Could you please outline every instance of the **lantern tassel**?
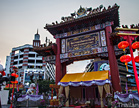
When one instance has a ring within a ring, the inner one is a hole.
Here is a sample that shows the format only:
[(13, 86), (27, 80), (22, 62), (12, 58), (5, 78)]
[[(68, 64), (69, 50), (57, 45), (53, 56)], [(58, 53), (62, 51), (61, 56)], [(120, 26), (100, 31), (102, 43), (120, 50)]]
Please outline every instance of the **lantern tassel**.
[(128, 72), (128, 67), (127, 62), (126, 63), (125, 62), (126, 68)]
[(123, 50), (125, 54), (125, 49), (123, 49)]

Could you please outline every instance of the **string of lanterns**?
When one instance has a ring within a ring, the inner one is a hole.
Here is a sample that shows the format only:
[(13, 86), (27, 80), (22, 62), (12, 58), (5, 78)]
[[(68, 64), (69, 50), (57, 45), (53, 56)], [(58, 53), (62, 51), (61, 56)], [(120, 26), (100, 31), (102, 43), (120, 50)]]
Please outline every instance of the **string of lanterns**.
[[(132, 45), (133, 50), (134, 49), (138, 49), (136, 50), (139, 51), (139, 42), (134, 42)], [(138, 52), (138, 56), (137, 56), (134, 58), (135, 62), (139, 63), (139, 54)]]
[[(124, 55), (120, 57), (120, 61), (125, 63), (127, 71), (128, 71), (128, 65), (127, 67), (128, 62), (132, 61), (131, 60), (131, 57), (128, 55)], [(123, 49), (124, 53), (125, 51), (125, 50), (129, 45), (128, 41), (121, 41), (118, 45), (119, 50), (120, 49)], [(138, 49), (136, 50), (139, 51), (139, 42), (134, 42), (132, 45), (133, 50), (134, 49)], [(139, 55), (134, 58), (135, 62), (139, 63)]]

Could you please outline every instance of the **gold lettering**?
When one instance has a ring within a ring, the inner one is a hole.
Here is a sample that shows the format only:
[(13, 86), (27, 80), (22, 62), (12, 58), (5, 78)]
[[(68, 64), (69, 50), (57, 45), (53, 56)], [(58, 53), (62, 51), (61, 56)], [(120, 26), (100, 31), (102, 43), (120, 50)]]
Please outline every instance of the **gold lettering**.
[(96, 35), (95, 40), (98, 41), (98, 37)]
[[(98, 46), (98, 43), (99, 39), (97, 34), (90, 34), (92, 35), (81, 36), (74, 38), (72, 38), (67, 40), (67, 46), (70, 51), (75, 50), (79, 50), (87, 48), (90, 48), (94, 46), (94, 48), (97, 44)], [(80, 54), (83, 54), (83, 52), (80, 52)], [(85, 52), (84, 52), (85, 54), (87, 53)], [(95, 50), (94, 52), (96, 52)]]

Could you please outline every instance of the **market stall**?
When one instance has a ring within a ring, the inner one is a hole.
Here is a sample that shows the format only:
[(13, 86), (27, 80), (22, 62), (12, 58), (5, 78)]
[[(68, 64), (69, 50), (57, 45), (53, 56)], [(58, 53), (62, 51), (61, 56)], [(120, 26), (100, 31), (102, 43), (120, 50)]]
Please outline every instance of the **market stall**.
[[(59, 95), (60, 95), (65, 87), (65, 95), (67, 99), (69, 95), (69, 89), (72, 89), (69, 87), (75, 87), (77, 88), (83, 86), (83, 87), (96, 86), (98, 87), (98, 89), (100, 97), (101, 107), (105, 106), (103, 104), (103, 88), (105, 89), (106, 93), (110, 93), (110, 83), (111, 83), (109, 79), (109, 75), (108, 71), (94, 71), (94, 72), (78, 73), (70, 74), (66, 74), (61, 80), (58, 84), (59, 86), (60, 84)], [(66, 104), (66, 106), (69, 106), (69, 101), (67, 101)], [(75, 92), (77, 93), (77, 89)], [(70, 95), (72, 95), (71, 93)], [(82, 95), (81, 93), (80, 95)]]
[(118, 93), (116, 92), (114, 96), (114, 99), (124, 103), (126, 103), (134, 99), (138, 101), (139, 101), (139, 97), (137, 93), (131, 93), (133, 92), (125, 94)]

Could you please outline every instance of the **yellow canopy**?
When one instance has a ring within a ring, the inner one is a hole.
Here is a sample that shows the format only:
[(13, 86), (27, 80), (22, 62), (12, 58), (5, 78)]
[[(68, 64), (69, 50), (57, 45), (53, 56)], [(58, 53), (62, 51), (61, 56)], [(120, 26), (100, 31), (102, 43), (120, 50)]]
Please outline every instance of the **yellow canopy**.
[(104, 80), (109, 79), (109, 75), (108, 71), (95, 71), (93, 72), (89, 72), (81, 73), (67, 74), (62, 78), (60, 82), (76, 82), (85, 81), (100, 80)]

